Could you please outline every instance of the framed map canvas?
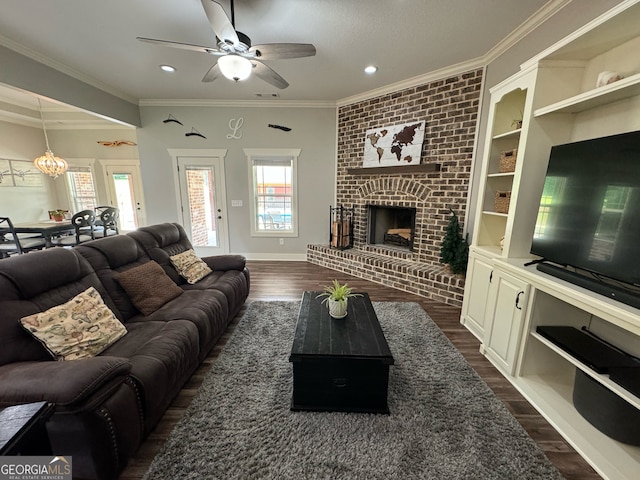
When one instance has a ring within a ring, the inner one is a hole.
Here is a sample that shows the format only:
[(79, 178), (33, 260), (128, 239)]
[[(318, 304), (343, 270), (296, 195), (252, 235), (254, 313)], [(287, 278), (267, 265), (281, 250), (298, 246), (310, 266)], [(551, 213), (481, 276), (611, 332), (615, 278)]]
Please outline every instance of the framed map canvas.
[(368, 130), (365, 135), (364, 157), (363, 168), (387, 166), (415, 165), (420, 163), (421, 153), (425, 129), (425, 121), (418, 121), (409, 123)]

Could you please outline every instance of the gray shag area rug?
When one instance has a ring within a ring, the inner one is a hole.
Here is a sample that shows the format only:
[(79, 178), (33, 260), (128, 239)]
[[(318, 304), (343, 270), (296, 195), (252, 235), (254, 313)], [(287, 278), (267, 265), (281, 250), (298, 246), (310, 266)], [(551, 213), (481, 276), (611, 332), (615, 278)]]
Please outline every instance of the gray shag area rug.
[(349, 413), (291, 412), (290, 405), (292, 386), (292, 365), (288, 362), (299, 306), (298, 302), (255, 302), (250, 304), (230, 339), (208, 373), (196, 397), (145, 475), (144, 480), (190, 479), (207, 480), (245, 480), (262, 479), (295, 480), (492, 479), (562, 479), (561, 475), (520, 425), (417, 303), (384, 302), (373, 304), (395, 360), (390, 372), (388, 401), (391, 415)]

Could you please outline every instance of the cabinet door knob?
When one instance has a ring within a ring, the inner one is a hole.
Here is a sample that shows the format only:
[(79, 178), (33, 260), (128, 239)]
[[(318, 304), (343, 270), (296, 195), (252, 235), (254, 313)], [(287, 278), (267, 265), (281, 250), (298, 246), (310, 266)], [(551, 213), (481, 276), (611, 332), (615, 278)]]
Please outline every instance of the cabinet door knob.
[(524, 293), (524, 291), (519, 291), (516, 298), (515, 306), (517, 309), (522, 310), (522, 308), (519, 304), (521, 295), (525, 294)]

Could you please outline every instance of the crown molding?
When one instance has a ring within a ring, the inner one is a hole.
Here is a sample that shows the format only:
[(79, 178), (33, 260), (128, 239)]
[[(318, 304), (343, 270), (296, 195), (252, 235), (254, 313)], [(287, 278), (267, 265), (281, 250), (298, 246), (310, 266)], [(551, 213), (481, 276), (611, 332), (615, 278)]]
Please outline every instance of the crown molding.
[(416, 86), (479, 68), (484, 68), (493, 61), (517, 43), (571, 2), (573, 0), (551, 0), (485, 54), (474, 59), (453, 65), (402, 81), (356, 95), (337, 100), (337, 107), (344, 106)]
[(265, 100), (232, 100), (210, 99), (142, 99), (137, 103), (141, 107), (153, 107), (157, 106), (168, 107), (241, 107), (264, 108), (335, 108), (337, 102), (331, 101), (309, 101)]
[(483, 56), (484, 64), (489, 64), (516, 44), (569, 4), (573, 0), (551, 0), (536, 12), (517, 28), (504, 38)]
[(344, 106), (402, 90), (425, 84), (432, 81), (438, 80), (469, 71), (475, 69), (484, 67), (483, 57), (478, 58), (452, 65), (430, 72), (398, 82), (352, 96), (341, 99), (336, 102), (337, 107)]
[[(449, 66), (365, 92), (333, 101), (257, 100), (188, 99), (137, 99), (59, 62), (53, 60), (0, 34), (0, 44), (19, 53), (117, 97), (142, 107), (218, 107), (279, 108), (335, 108), (370, 99), (476, 69), (485, 67), (545, 22), (573, 0), (551, 0), (481, 57)], [(635, 0), (624, 0), (623, 4), (633, 3)]]

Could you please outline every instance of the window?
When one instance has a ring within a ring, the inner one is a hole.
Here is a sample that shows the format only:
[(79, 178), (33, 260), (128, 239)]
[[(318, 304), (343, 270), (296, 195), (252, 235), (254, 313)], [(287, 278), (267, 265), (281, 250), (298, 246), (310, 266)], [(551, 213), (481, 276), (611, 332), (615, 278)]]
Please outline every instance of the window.
[(298, 217), (297, 208), (296, 165), (300, 149), (244, 149), (249, 161), (251, 180), (251, 235), (256, 236), (297, 236)]
[(91, 166), (84, 166), (70, 165), (66, 173), (66, 177), (71, 207), (73, 212), (89, 209), (94, 209), (98, 204), (98, 202), (93, 173)]

